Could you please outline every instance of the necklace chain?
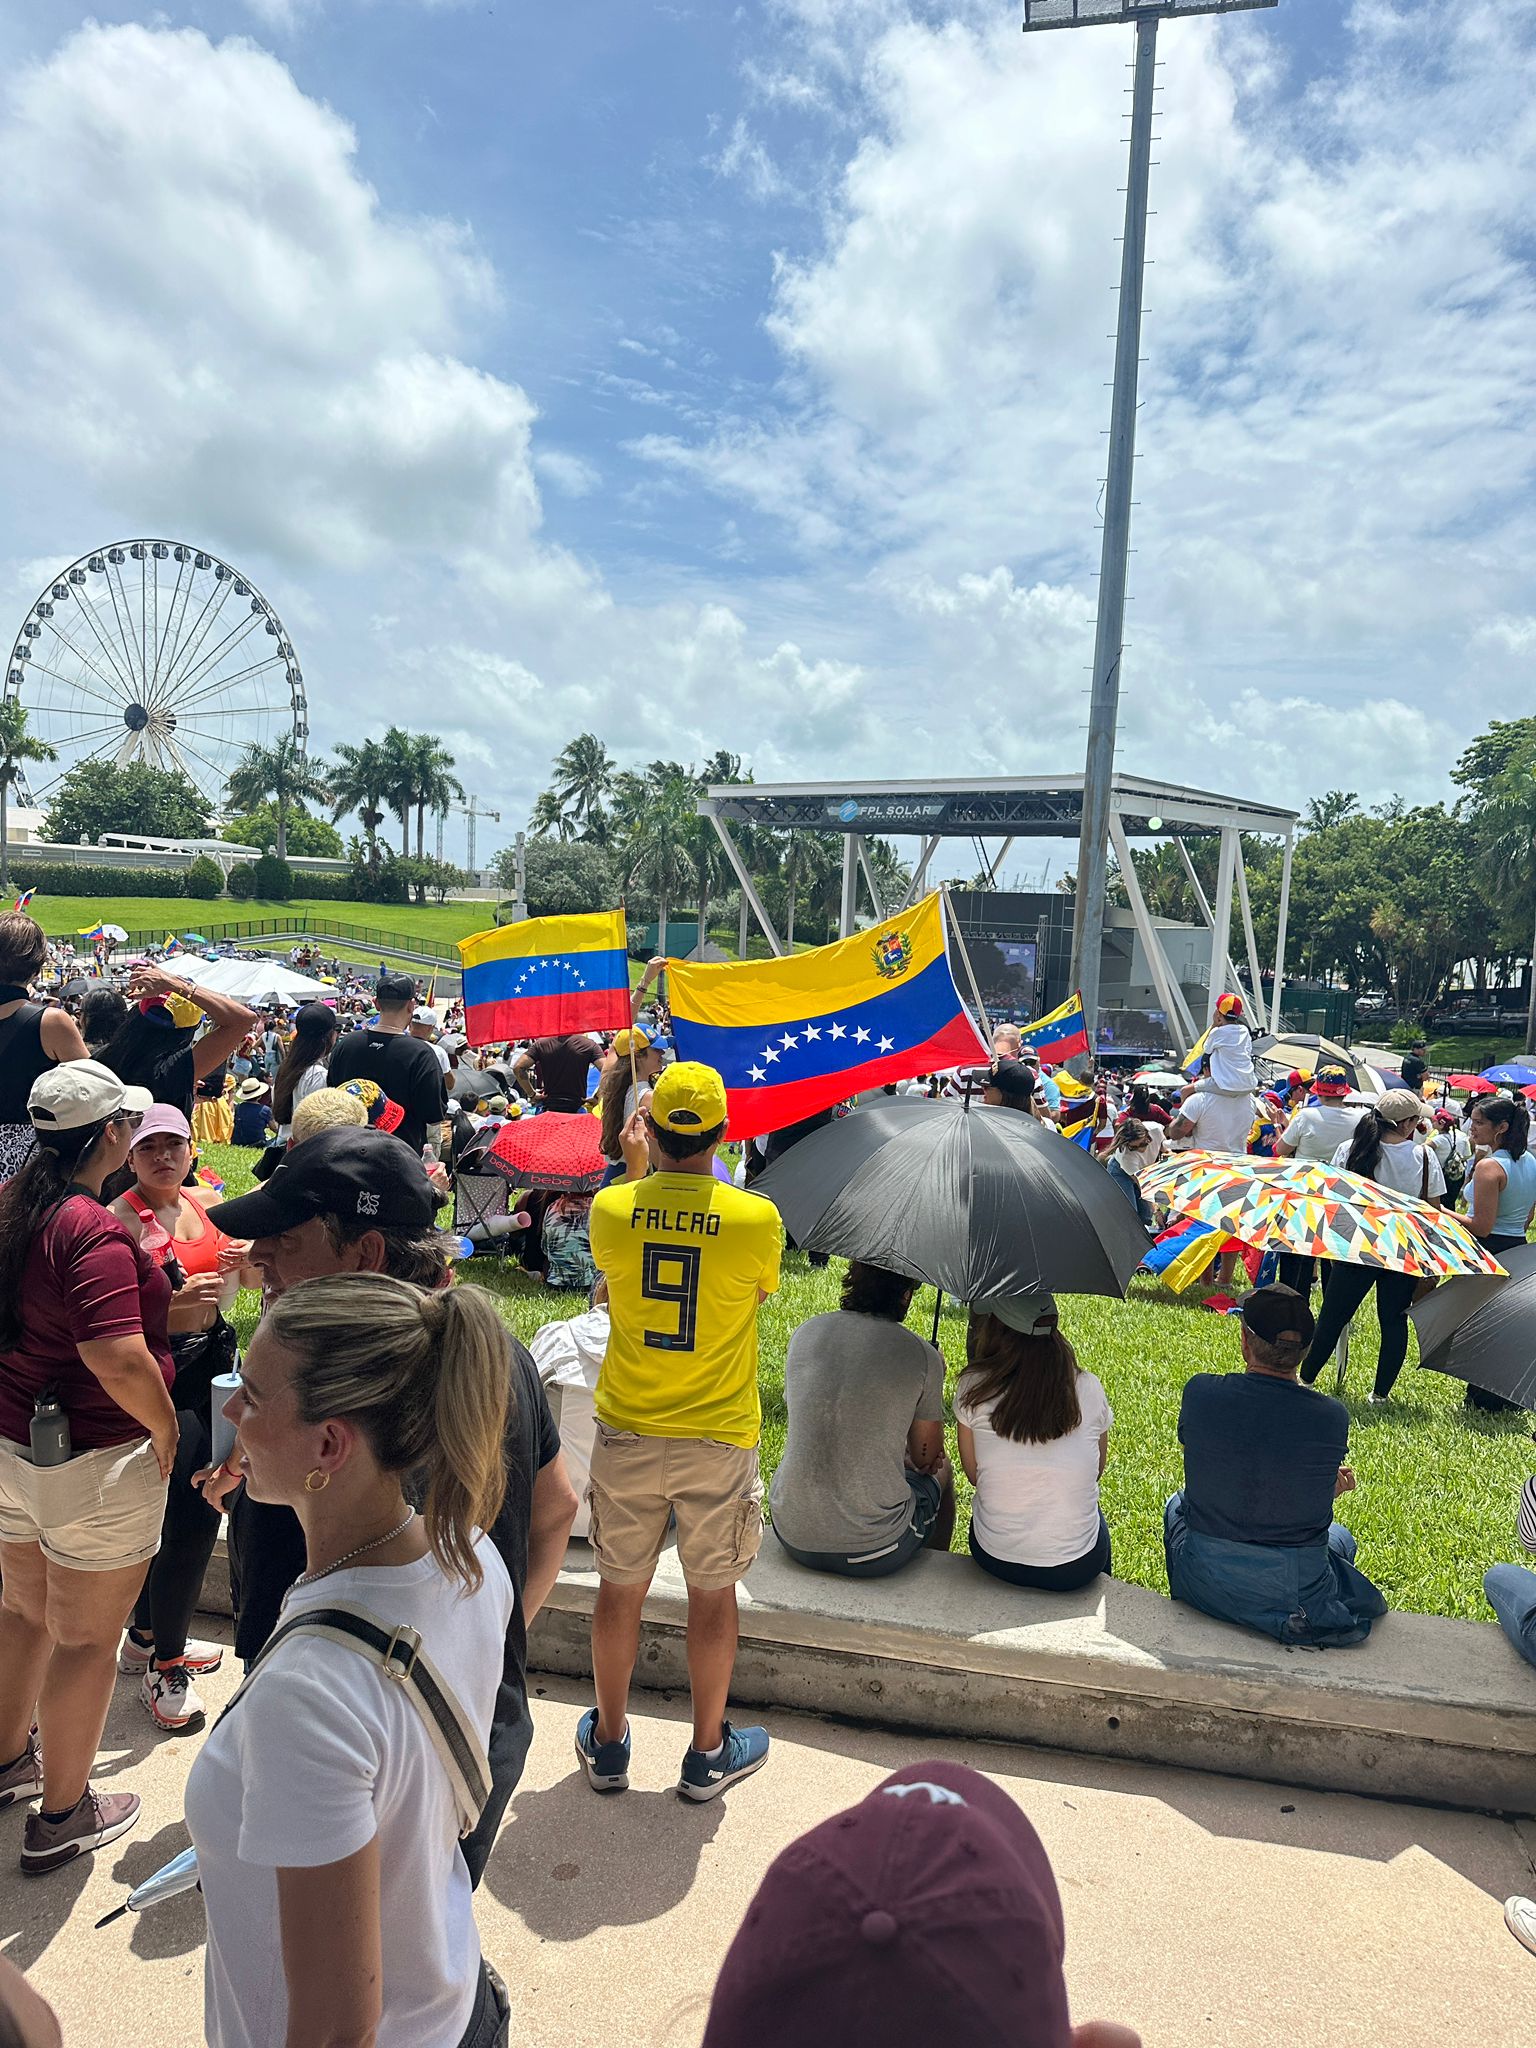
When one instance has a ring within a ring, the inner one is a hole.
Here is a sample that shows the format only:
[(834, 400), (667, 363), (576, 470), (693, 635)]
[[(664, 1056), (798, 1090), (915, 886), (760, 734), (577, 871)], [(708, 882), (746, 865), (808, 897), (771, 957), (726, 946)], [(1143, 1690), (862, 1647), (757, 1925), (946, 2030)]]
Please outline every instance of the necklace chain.
[(305, 1586), (333, 1573), (360, 1557), (384, 1546), (405, 1531), (416, 1516), (415, 1507), (408, 1507), (405, 1517), (392, 1529), (345, 1554), (329, 1565), (316, 1571), (306, 1571), (294, 1582), (296, 1586)]

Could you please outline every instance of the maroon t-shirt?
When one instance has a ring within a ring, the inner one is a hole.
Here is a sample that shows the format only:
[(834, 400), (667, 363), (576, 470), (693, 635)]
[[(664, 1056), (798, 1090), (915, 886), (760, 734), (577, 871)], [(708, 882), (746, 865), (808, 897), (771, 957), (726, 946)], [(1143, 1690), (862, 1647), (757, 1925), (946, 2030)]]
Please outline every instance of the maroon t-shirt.
[(79, 1354), (79, 1343), (142, 1334), (169, 1388), (175, 1371), (167, 1335), (167, 1316), (173, 1290), (168, 1276), (155, 1260), (143, 1252), (120, 1222), (90, 1196), (69, 1197), (43, 1227), (29, 1255), (21, 1291), (21, 1340), (0, 1357), (0, 1437), (27, 1447), (36, 1394), (54, 1385), (70, 1423), (72, 1446), (78, 1452), (144, 1439), (149, 1432), (111, 1399)]

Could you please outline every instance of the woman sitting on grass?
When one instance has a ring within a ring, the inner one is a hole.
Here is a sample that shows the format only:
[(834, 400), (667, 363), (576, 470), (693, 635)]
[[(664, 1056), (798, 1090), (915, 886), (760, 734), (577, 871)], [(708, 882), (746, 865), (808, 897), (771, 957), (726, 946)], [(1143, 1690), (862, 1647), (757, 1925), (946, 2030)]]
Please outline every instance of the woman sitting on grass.
[(1098, 1484), (1105, 1467), (1112, 1412), (1097, 1376), (1080, 1368), (1071, 1345), (1059, 1330), (1055, 1298), (1043, 1291), (991, 1301), (973, 1308), (967, 1336), (968, 1365), (956, 1388), (954, 1407), (961, 1464), (976, 1490), (970, 1530), (970, 1553), (983, 1569), (1008, 1583), (1047, 1590), (1076, 1590), (1112, 1567), (1110, 1534), (1099, 1507)]

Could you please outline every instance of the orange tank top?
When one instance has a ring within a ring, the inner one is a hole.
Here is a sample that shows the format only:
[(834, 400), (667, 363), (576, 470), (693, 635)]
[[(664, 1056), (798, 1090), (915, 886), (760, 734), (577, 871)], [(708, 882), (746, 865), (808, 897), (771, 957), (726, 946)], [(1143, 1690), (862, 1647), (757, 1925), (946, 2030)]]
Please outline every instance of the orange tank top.
[(192, 1208), (202, 1224), (202, 1235), (195, 1241), (173, 1238), (136, 1189), (130, 1189), (125, 1197), (143, 1224), (142, 1248), (159, 1263), (163, 1263), (168, 1252), (173, 1250), (186, 1277), (217, 1272), (220, 1250), (232, 1241), (210, 1221), (201, 1203), (183, 1188), (182, 1199)]

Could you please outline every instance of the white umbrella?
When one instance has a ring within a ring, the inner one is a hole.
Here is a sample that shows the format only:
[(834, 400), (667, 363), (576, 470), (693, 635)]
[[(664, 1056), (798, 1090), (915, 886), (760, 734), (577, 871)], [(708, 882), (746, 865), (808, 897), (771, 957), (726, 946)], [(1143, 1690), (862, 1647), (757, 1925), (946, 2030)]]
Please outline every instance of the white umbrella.
[(115, 923), (105, 923), (100, 928), (103, 937), (117, 943), (125, 943), (128, 935), (125, 929)]
[(193, 959), (181, 964), (181, 971), (197, 986), (242, 999), (276, 997), (285, 1002), (301, 1003), (337, 995), (334, 987), (269, 960), (228, 957), (213, 961)]

